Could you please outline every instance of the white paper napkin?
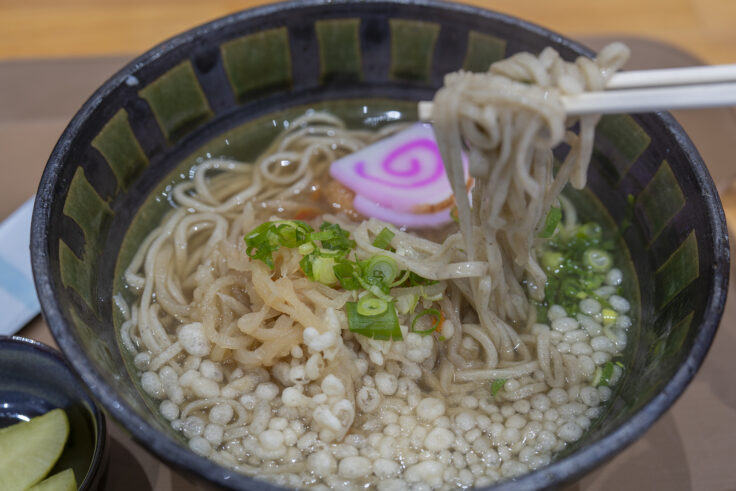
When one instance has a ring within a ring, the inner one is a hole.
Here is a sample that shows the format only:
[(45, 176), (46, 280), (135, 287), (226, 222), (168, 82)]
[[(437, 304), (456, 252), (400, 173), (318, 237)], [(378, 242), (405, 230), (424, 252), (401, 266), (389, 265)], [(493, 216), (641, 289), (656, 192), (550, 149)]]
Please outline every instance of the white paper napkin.
[(0, 335), (10, 335), (15, 333), (40, 312), (40, 308), (33, 280), (30, 258), (30, 228), (34, 197), (31, 197), (0, 224), (0, 310), (1, 314), (0, 323)]

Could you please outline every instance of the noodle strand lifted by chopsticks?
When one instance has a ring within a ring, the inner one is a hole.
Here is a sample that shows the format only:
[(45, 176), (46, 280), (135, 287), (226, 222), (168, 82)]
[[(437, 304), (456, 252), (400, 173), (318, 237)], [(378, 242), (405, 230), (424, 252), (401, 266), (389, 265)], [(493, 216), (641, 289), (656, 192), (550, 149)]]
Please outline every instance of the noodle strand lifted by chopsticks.
[[(526, 322), (529, 310), (526, 291), (536, 300), (541, 300), (546, 276), (531, 252), (540, 224), (568, 181), (576, 188), (583, 188), (593, 145), (593, 133), (598, 117), (566, 118), (560, 95), (604, 88), (606, 81), (628, 58), (628, 49), (618, 42), (605, 48), (595, 61), (580, 56), (574, 64), (563, 61), (553, 49), (547, 48), (538, 56), (522, 53), (493, 64), (487, 73), (458, 72), (447, 75), (444, 87), (435, 95), (432, 116), (438, 143), (456, 199), (460, 226), (469, 260), (487, 262), (489, 269), (487, 277), (470, 280), (472, 301), (478, 312), (482, 326), (489, 332), (502, 360), (516, 359), (518, 346), (509, 344), (503, 325), (509, 323), (516, 325)], [(466, 144), (469, 148), (470, 173), (475, 180), (471, 203), (467, 198), (461, 155)], [(552, 149), (563, 142), (571, 146), (567, 157), (554, 177)], [(579, 136), (564, 129), (577, 123), (581, 126)], [(522, 285), (528, 280), (533, 288), (527, 289)]]

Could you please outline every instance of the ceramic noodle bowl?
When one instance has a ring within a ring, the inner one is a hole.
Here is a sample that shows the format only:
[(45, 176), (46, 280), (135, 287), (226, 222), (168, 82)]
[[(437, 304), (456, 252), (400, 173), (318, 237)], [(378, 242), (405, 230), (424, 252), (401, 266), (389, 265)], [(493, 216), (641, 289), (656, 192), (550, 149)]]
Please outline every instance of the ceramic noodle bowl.
[[(94, 93), (71, 121), (49, 159), (38, 191), (32, 225), (32, 264), (43, 312), (56, 339), (70, 363), (111, 416), (160, 459), (210, 484), (237, 489), (262, 489), (270, 487), (195, 455), (157, 410), (157, 403), (143, 393), (129, 354), (121, 348), (116, 328), (123, 320), (111, 297), (126, 288), (118, 272), (130, 261), (136, 247), (167, 209), (166, 192), (197, 159), (223, 155), (252, 162), (289, 120), (309, 109), (332, 111), (353, 127), (377, 127), (391, 120), (416, 120), (416, 102), (431, 99), (447, 72), (462, 69), (481, 72), (492, 62), (520, 51), (538, 52), (551, 45), (566, 59), (593, 54), (584, 47), (545, 29), (490, 11), (444, 3), (311, 1), (274, 5), (237, 13), (194, 29), (153, 48), (123, 68)], [(587, 190), (569, 195), (587, 217), (611, 227), (628, 220), (616, 261), (624, 271), (635, 323), (623, 359), (627, 369), (602, 417), (544, 468), (497, 487), (540, 488), (572, 480), (607, 460), (647, 430), (684, 390), (704, 358), (721, 317), (727, 291), (728, 247), (724, 216), (712, 180), (687, 135), (668, 113), (605, 116), (598, 125)], [(385, 171), (399, 174), (407, 168), (398, 166)]]

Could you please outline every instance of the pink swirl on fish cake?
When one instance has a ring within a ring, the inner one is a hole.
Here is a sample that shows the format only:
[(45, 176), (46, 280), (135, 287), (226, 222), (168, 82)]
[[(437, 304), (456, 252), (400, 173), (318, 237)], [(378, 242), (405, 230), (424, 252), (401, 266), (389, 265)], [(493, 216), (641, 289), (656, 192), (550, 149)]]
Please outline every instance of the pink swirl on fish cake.
[(382, 207), (405, 213), (414, 213), (418, 210), (444, 207), (451, 202), (452, 190), (446, 175), (432, 127), (428, 124), (418, 123), (409, 128), (336, 161), (331, 165), (330, 172), (332, 176), (357, 194)]

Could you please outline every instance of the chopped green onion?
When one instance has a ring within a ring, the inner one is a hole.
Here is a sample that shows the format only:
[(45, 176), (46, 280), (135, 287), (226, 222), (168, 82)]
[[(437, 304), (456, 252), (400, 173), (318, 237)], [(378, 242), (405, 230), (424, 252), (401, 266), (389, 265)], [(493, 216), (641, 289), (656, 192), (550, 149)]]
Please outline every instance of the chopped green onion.
[(598, 223), (594, 222), (590, 222), (580, 226), (577, 230), (576, 236), (580, 239), (587, 241), (592, 244), (596, 244), (600, 242), (602, 235), (602, 227)]
[(335, 285), (338, 283), (338, 279), (334, 272), (335, 260), (332, 258), (317, 256), (311, 261), (312, 265), (312, 275), (311, 279), (329, 286)]
[[(584, 288), (590, 292), (594, 291), (602, 285), (605, 279), (605, 274), (592, 274), (590, 275), (584, 275), (581, 280), (581, 283)], [(589, 295), (594, 298), (600, 302), (601, 300), (598, 295), (593, 294)], [(607, 305), (607, 301), (603, 300), (602, 305)]]
[(375, 284), (370, 284), (360, 277), (356, 277), (357, 280), (362, 287), (371, 293), (375, 296), (382, 299), (386, 301), (392, 301), (393, 297), (379, 285)]
[(254, 229), (244, 238), (247, 247), (246, 252), (248, 256), (254, 259), (260, 260), (273, 270), (274, 264), (272, 254), (282, 246), (292, 248), (300, 246), (307, 241), (307, 237), (313, 230), (310, 226), (303, 222), (296, 220), (277, 220), (279, 221), (265, 222)]
[(426, 300), (434, 302), (434, 301), (438, 301), (442, 299), (442, 293), (441, 291), (432, 295), (425, 290), (423, 286), (419, 286), (422, 298)]
[(597, 367), (596, 371), (594, 372), (592, 384), (595, 387), (604, 386), (608, 386), (614, 370), (614, 365), (610, 360), (602, 366)]
[[(442, 320), (442, 315), (440, 311), (433, 308), (429, 308), (419, 312), (413, 320), (411, 326), (411, 331), (424, 335), (432, 333), (438, 329)], [(426, 316), (431, 316), (435, 319), (432, 325), (429, 329), (423, 330), (415, 330), (416, 324), (421, 318)]]
[[(277, 220), (261, 224), (244, 237), (248, 257), (263, 261), (269, 268), (274, 269), (273, 253), (281, 247), (296, 249), (302, 256), (299, 264), (307, 279), (335, 287), (339, 285), (346, 290), (364, 289), (370, 294), (355, 302), (347, 302), (348, 327), (353, 332), (381, 340), (402, 338), (397, 315), (397, 300), (390, 295), (390, 288), (407, 283), (411, 286), (427, 286), (439, 283), (407, 270), (400, 271), (396, 261), (392, 257), (380, 254), (363, 261), (352, 260), (347, 257), (356, 246), (356, 242), (350, 239), (349, 232), (337, 225), (324, 221), (317, 232), (307, 224), (298, 220)], [(419, 300), (419, 294), (410, 294), (398, 300), (402, 314), (413, 313)], [(374, 246), (387, 249), (395, 234), (386, 227), (375, 237)], [(426, 333), (433, 332), (440, 326), (441, 312), (435, 309), (429, 309), (417, 315), (411, 328), (415, 328), (418, 319), (426, 315), (434, 315), (436, 319), (431, 329), (419, 332)], [(441, 293), (432, 297), (423, 292), (421, 296), (435, 301), (442, 297)]]
[(334, 267), (336, 263), (336, 259), (332, 257), (326, 257), (315, 254), (310, 254), (303, 257), (299, 263), (302, 270), (307, 278), (313, 281), (319, 282), (329, 286), (337, 286), (338, 279), (334, 272)]
[(389, 302), (382, 299), (368, 296), (363, 296), (357, 303), (357, 313), (363, 316), (374, 316), (384, 313), (388, 308)]
[(415, 294), (404, 294), (406, 295), (401, 295), (396, 298), (396, 307), (398, 312), (403, 315), (413, 312), (419, 300), (419, 295)]
[(348, 260), (337, 261), (337, 264), (332, 268), (341, 286), (346, 290), (356, 290), (361, 288), (361, 284), (358, 280), (359, 274), (359, 269), (356, 263)]
[(425, 278), (418, 274), (412, 271), (409, 275), (408, 281), (410, 286), (414, 286), (433, 285), (439, 282), (436, 280), (432, 280)]
[(386, 310), (382, 313), (377, 315), (367, 316), (361, 315), (358, 311), (357, 302), (346, 302), (345, 307), (348, 320), (348, 327), (350, 331), (359, 334), (378, 340), (402, 340), (402, 335), (395, 307), (393, 302), (388, 302)]
[(593, 374), (592, 378), (591, 383), (593, 387), (597, 387), (601, 385), (602, 369), (600, 366), (597, 366)]
[(289, 221), (277, 221), (275, 229), (281, 240), (281, 245), (288, 248), (296, 247), (302, 243), (307, 239), (308, 234), (312, 232), (312, 228), (310, 226), (303, 222), (295, 220)]
[(612, 263), (612, 255), (602, 249), (594, 248), (589, 248), (583, 254), (583, 262), (587, 267), (596, 272), (603, 273), (611, 269)]
[(608, 326), (613, 324), (617, 321), (618, 314), (614, 309), (605, 308), (601, 310), (602, 320), (603, 326)]
[(375, 238), (373, 244), (374, 247), (382, 249), (388, 249), (388, 247), (395, 234), (385, 226), (381, 231)]
[(299, 261), (300, 266), (306, 277), (314, 281), (313, 264), (313, 256), (305, 256)]
[(310, 239), (315, 241), (319, 240), (320, 241), (325, 241), (329, 242), (332, 238), (333, 240), (334, 234), (330, 231), (320, 231), (318, 232), (314, 232), (310, 234)]
[(361, 286), (357, 279), (358, 269), (357, 264), (351, 261), (344, 260), (334, 265), (333, 271), (337, 279), (345, 290), (358, 290)]
[(507, 380), (505, 379), (494, 379), (491, 385), (491, 394), (494, 398), (498, 393), (504, 386)]
[(423, 277), (412, 271), (408, 270), (403, 270), (400, 277), (396, 281), (389, 286), (393, 287), (397, 287), (402, 285), (406, 282), (410, 287), (421, 286), (427, 286), (436, 284), (439, 282), (436, 280), (431, 280)]
[(336, 258), (345, 256), (348, 251), (338, 250), (334, 250), (322, 248), (321, 248), (315, 253), (317, 254), (324, 257), (331, 257)]
[(557, 272), (562, 264), (564, 258), (562, 253), (555, 251), (548, 250), (543, 252), (541, 259), (541, 264), (545, 271), (550, 272)]
[(542, 229), (539, 236), (543, 238), (547, 238), (552, 237), (557, 227), (561, 220), (562, 216), (562, 210), (558, 207), (552, 207), (549, 211), (545, 219), (544, 227)]
[(590, 298), (597, 300), (603, 309), (611, 307), (607, 300), (600, 297), (595, 291), (605, 282), (606, 273), (613, 264), (613, 252), (616, 243), (609, 239), (604, 239), (601, 226), (593, 221), (578, 225), (570, 225), (570, 229), (560, 228), (547, 240), (543, 242), (537, 256), (539, 263), (547, 277), (544, 289), (544, 300), (536, 303), (538, 322), (547, 322), (547, 309), (552, 305), (561, 305), (569, 315), (573, 316), (580, 311), (580, 300)]
[(382, 255), (377, 255), (370, 258), (363, 268), (364, 272), (363, 278), (369, 283), (379, 283), (387, 286), (391, 285), (399, 274), (399, 270), (398, 265), (394, 259), (388, 256)]
[(321, 240), (322, 248), (324, 249), (341, 251), (346, 253), (356, 247), (355, 241), (349, 239), (349, 232), (341, 228), (338, 224), (334, 224), (327, 222), (323, 222), (319, 232), (313, 232), (311, 235), (311, 240)]
[(315, 251), (315, 247), (313, 243), (309, 242), (306, 243), (302, 244), (297, 248), (297, 249), (300, 254), (305, 255), (311, 254), (311, 253)]
[(411, 272), (408, 270), (404, 270), (401, 274), (401, 276), (390, 285), (389, 285), (391, 288), (396, 287), (402, 284), (408, 279)]
[[(609, 302), (604, 298), (598, 295), (594, 292), (590, 293), (590, 297), (598, 301), (602, 308), (612, 308)], [(596, 287), (596, 288), (601, 285), (599, 283)]]
[(584, 291), (582, 291), (580, 286), (578, 282), (575, 278), (570, 277), (566, 277), (561, 281), (560, 286), (560, 290), (564, 296), (571, 298), (577, 298), (581, 299), (587, 296)]

